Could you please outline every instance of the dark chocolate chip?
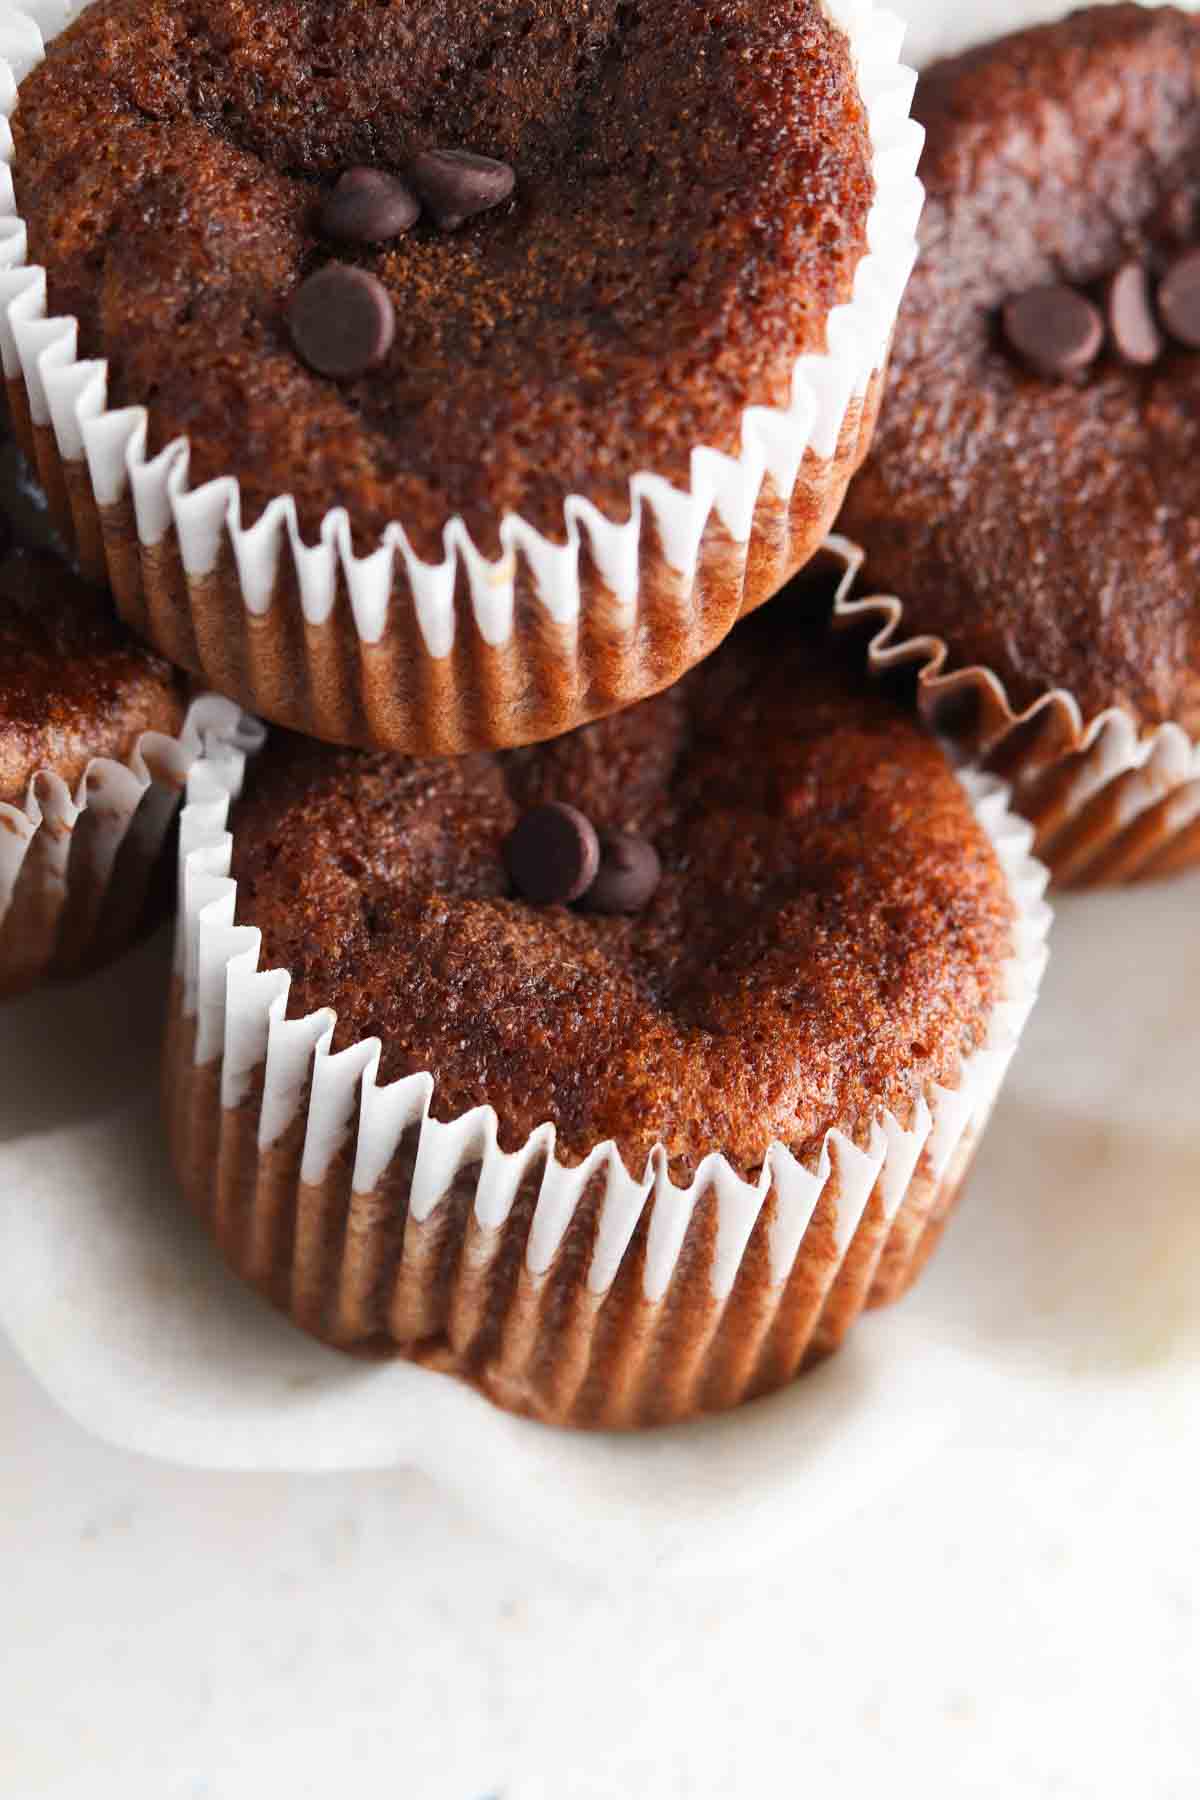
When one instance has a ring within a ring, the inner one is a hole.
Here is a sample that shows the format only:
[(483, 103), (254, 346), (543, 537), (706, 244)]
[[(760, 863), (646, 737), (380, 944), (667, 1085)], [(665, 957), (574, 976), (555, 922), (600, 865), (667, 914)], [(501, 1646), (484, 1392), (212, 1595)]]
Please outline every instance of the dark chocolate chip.
[(661, 862), (655, 847), (646, 839), (631, 833), (603, 833), (600, 838), (600, 866), (594, 881), (584, 897), (584, 903), (588, 910), (605, 914), (629, 914), (641, 911), (654, 895), (661, 879)]
[(1097, 357), (1104, 342), (1104, 324), (1098, 309), (1083, 295), (1066, 285), (1053, 285), (1032, 290), (1009, 301), (1003, 312), (1003, 331), (1010, 347), (1035, 373), (1050, 377), (1064, 378), (1086, 369)]
[(1193, 248), (1177, 258), (1167, 272), (1160, 286), (1158, 296), (1160, 316), (1167, 331), (1176, 342), (1188, 348), (1200, 349), (1200, 248)]
[(524, 898), (537, 904), (568, 904), (578, 899), (591, 887), (600, 865), (600, 849), (596, 830), (584, 814), (570, 805), (555, 802), (537, 806), (524, 814), (504, 844), (505, 863), (514, 886)]
[(468, 219), (500, 204), (512, 194), (515, 184), (514, 170), (506, 163), (464, 151), (434, 148), (416, 157), (407, 170), (408, 177), (426, 209), (440, 228), (449, 231), (457, 229)]
[(419, 202), (409, 187), (397, 177), (385, 171), (357, 166), (346, 171), (325, 198), (321, 207), (319, 223), (322, 235), (349, 244), (370, 244), (390, 241), (406, 232), (416, 221), (420, 213)]
[(1128, 364), (1142, 368), (1153, 364), (1162, 353), (1164, 340), (1156, 319), (1150, 284), (1146, 270), (1139, 262), (1131, 261), (1119, 268), (1107, 281), (1105, 291), (1105, 305), (1110, 337), (1116, 354)]
[(288, 312), (288, 323), (294, 346), (306, 364), (320, 374), (341, 379), (357, 377), (384, 363), (395, 337), (395, 315), (391, 298), (381, 282), (368, 272), (349, 265), (331, 264), (307, 279), (295, 294)]
[(1193, 237), (1196, 219), (1196, 205), (1192, 193), (1184, 188), (1177, 188), (1165, 195), (1150, 220), (1151, 235), (1177, 245), (1189, 243)]

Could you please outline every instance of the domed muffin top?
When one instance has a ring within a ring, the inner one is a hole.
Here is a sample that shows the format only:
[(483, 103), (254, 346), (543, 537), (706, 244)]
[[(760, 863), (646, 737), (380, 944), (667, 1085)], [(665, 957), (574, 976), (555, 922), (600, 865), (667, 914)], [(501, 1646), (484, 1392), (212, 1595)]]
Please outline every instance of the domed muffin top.
[[(926, 1082), (955, 1082), (963, 1052), (984, 1037), (1012, 946), (1013, 902), (998, 858), (934, 739), (800, 629), (797, 604), (767, 607), (670, 692), (542, 747), (444, 762), (336, 751), (279, 733), (267, 747), (235, 816), (233, 873), (239, 884), (238, 919), (263, 931), (262, 965), (292, 971), (291, 1012), (334, 1006), (340, 1046), (378, 1034), (384, 1079), (431, 1070), (439, 1119), (490, 1102), (509, 1150), (550, 1120), (568, 1162), (611, 1138), (635, 1173), (661, 1141), (680, 1180), (715, 1149), (751, 1175), (774, 1140), (810, 1156), (834, 1123), (865, 1131), (885, 1106), (906, 1119)], [(596, 860), (569, 889), (576, 904), (530, 904), (513, 883), (532, 883), (525, 838), (514, 855), (513, 829), (545, 805), (567, 806), (621, 851), (601, 898), (586, 891)]]
[[(48, 268), (50, 309), (79, 317), (81, 354), (108, 357), (110, 403), (147, 403), (154, 446), (188, 435), (193, 480), (238, 473), (248, 520), (279, 493), (294, 493), (309, 536), (332, 504), (346, 504), (361, 547), (398, 519), (422, 555), (438, 555), (444, 522), (461, 513), (480, 546), (492, 550), (506, 509), (561, 537), (563, 499), (575, 491), (624, 518), (630, 477), (644, 467), (686, 483), (691, 449), (703, 443), (736, 452), (746, 406), (787, 403), (796, 356), (824, 348), (827, 312), (850, 297), (873, 193), (869, 135), (847, 41), (816, 0), (397, 0), (99, 0), (61, 35), (22, 85), (14, 120), (17, 203), (29, 226), (29, 257)], [(295, 346), (288, 315), (302, 282), (329, 261), (348, 263), (382, 283), (395, 331), (372, 340), (373, 368), (345, 378), (315, 373)], [(329, 200), (339, 177), (362, 168), (412, 179), (425, 212), (381, 244), (336, 239), (354, 199)], [(447, 148), (508, 163), (516, 184), (457, 227), (434, 171), (413, 161)]]
[(1087, 717), (1119, 704), (1148, 726), (1173, 718), (1200, 735), (1200, 349), (1189, 343), (1179, 287), (1200, 241), (1200, 20), (1175, 9), (1099, 5), (1056, 24), (1018, 34), (931, 69), (922, 79), (915, 110), (928, 132), (921, 172), (928, 195), (917, 271), (902, 309), (880, 430), (866, 468), (852, 488), (839, 528), (868, 549), (867, 581), (904, 601), (903, 636), (932, 632), (948, 641), (951, 669), (978, 663), (998, 673), (1016, 710), (1058, 686), (1075, 696)]

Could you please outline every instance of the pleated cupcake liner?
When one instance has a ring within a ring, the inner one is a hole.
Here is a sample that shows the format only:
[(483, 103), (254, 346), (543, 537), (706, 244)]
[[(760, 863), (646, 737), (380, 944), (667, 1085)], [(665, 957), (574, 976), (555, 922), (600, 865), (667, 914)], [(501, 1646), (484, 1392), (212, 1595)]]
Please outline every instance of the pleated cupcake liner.
[(76, 320), (48, 317), (46, 271), (26, 263), (26, 232), (13, 196), (11, 128), (19, 83), (66, 21), (68, 0), (18, 7), (0, 0), (0, 350), (13, 424), (87, 573), (107, 579), (129, 624), (164, 654), (256, 713), (320, 739), (420, 753), (450, 753), (547, 739), (668, 686), (722, 641), (739, 617), (771, 597), (817, 549), (873, 436), (892, 331), (914, 259), (923, 192), (915, 174), (924, 135), (909, 114), (916, 77), (899, 62), (904, 23), (871, 0), (824, 0), (830, 18), (848, 37), (869, 122), (876, 193), (851, 300), (829, 314), (826, 352), (797, 359), (788, 407), (747, 409), (737, 456), (695, 447), (686, 490), (647, 470), (630, 479), (628, 522), (611, 520), (583, 494), (565, 499), (560, 542), (511, 513), (499, 522), (500, 557), (481, 554), (459, 518), (446, 523), (441, 563), (420, 560), (399, 520), (368, 556), (356, 554), (346, 511), (333, 508), (312, 545), (302, 540), (293, 497), (280, 496), (247, 528), (235, 474), (191, 489), (186, 439), (151, 457), (146, 408), (108, 409), (106, 363), (78, 360)]
[[(181, 806), (189, 772), (200, 757), (216, 758), (227, 745), (247, 752), (261, 742), (261, 730), (230, 701), (209, 696), (192, 703), (178, 737), (150, 731), (142, 735), (125, 761), (99, 757), (90, 762), (74, 791), (51, 769), (34, 774), (22, 806), (0, 802), (0, 999), (26, 991), (46, 981), (69, 978), (103, 965), (129, 946), (154, 920), (151, 901), (169, 829)], [(165, 917), (170, 889), (161, 890)]]
[(1046, 871), (1029, 856), (1030, 830), (1008, 812), (1003, 785), (967, 772), (962, 779), (1007, 875), (1014, 907), (1012, 948), (985, 1041), (965, 1047), (956, 1082), (915, 1092), (907, 1119), (883, 1112), (865, 1129), (830, 1129), (811, 1163), (774, 1143), (757, 1178), (745, 1180), (718, 1151), (704, 1158), (689, 1186), (677, 1186), (662, 1148), (631, 1173), (613, 1142), (598, 1145), (576, 1166), (561, 1161), (550, 1123), (514, 1152), (500, 1147), (497, 1114), (487, 1105), (445, 1121), (433, 1117), (435, 1078), (425, 1072), (381, 1086), (378, 1039), (334, 1052), (334, 1011), (288, 1018), (289, 972), (260, 970), (261, 932), (236, 920), (229, 807), (242, 775), (238, 756), (195, 766), (181, 823), (181, 904), (165, 1066), (165, 1109), (174, 1163), (185, 1194), (233, 1270), (306, 1331), (346, 1351), (400, 1355), (470, 1380), (499, 1405), (553, 1424), (621, 1429), (662, 1424), (729, 1407), (788, 1383), (803, 1366), (834, 1351), (864, 1307), (897, 1298), (912, 1282), (941, 1231), (1035, 999), (1047, 955)]
[(876, 676), (915, 666), (920, 713), (959, 757), (999, 777), (1011, 788), (1013, 808), (1033, 826), (1035, 855), (1049, 867), (1056, 889), (1102, 887), (1168, 876), (1200, 863), (1200, 746), (1175, 722), (1144, 729), (1129, 711), (1116, 705), (1090, 717), (1066, 689), (1050, 689), (1022, 711), (1012, 705), (1003, 678), (981, 664), (955, 668), (953, 652), (943, 638), (925, 634), (907, 637), (904, 600), (895, 596), (858, 592), (867, 553), (846, 539), (832, 536), (825, 547), (842, 569), (834, 610), (836, 628), (869, 632), (868, 665)]

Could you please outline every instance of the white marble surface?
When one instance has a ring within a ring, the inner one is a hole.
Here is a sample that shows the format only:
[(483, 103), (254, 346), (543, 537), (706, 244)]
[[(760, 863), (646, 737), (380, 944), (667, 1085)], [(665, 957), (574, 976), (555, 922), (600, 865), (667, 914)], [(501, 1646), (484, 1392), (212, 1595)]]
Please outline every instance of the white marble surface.
[(573, 1576), (497, 1543), (426, 1487), (380, 1475), (313, 1478), (200, 1476), (140, 1463), (81, 1439), (9, 1361), (0, 1360), (0, 1408), (19, 1449), (0, 1491), (5, 1616), (0, 1792), (43, 1800), (260, 1800), (263, 1795), (395, 1794), (422, 1800), (766, 1800), (828, 1782), (832, 1792), (1036, 1800), (1187, 1800), (1200, 1758), (1194, 1458), (1185, 1457), (1154, 1402), (1064, 1408), (1060, 1428), (1011, 1416), (964, 1429), (964, 1442), (894, 1496), (753, 1581), (675, 1585)]

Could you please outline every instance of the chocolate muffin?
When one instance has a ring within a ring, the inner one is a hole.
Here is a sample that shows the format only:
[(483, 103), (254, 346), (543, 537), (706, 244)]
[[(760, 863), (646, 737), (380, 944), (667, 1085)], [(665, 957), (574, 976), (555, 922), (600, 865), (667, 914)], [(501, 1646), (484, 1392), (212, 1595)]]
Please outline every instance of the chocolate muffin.
[[(33, 261), (46, 269), (50, 310), (78, 320), (78, 354), (106, 359), (108, 405), (147, 406), (147, 456), (187, 438), (191, 484), (237, 478), (241, 529), (268, 515), (269, 529), (231, 558), (221, 489), (196, 550), (173, 532), (142, 560), (131, 517), (97, 487), (108, 561), (124, 609), (166, 652), (281, 721), (335, 739), (441, 751), (540, 738), (668, 684), (779, 585), (819, 542), (869, 437), (885, 346), (910, 258), (916, 189), (898, 154), (885, 159), (889, 195), (877, 195), (877, 152), (909, 144), (895, 29), (874, 7), (828, 8), (818, 0), (702, 0), (502, 0), (491, 6), (223, 0), (95, 0), (23, 80), (13, 117), (15, 190)], [(100, 540), (75, 445), (70, 491), (83, 541)], [(356, 569), (386, 539), (395, 568)], [(298, 553), (326, 533), (327, 570)], [(886, 229), (871, 212), (877, 198), (892, 200)], [(435, 596), (428, 571), (451, 554)]]
[(178, 733), (184, 711), (182, 680), (161, 658), (137, 645), (115, 616), (109, 596), (86, 585), (50, 555), (16, 549), (0, 561), (0, 804), (22, 804), (34, 775), (47, 769), (73, 790), (94, 758), (125, 759), (144, 732)]
[[(1022, 1021), (1039, 967), (1041, 921), (1027, 916), (1039, 886), (1012, 845), (999, 850), (933, 738), (772, 608), (667, 694), (537, 749), (438, 762), (338, 751), (280, 734), (269, 744), (232, 824), (237, 921), (261, 935), (261, 965), (288, 971), (290, 1014), (311, 1019), (307, 1043), (337, 1020), (306, 1077), (294, 1025), (249, 1022), (285, 990), (256, 976), (224, 1006), (224, 938), (203, 950), (190, 906), (185, 966), (206, 967), (205, 993), (178, 993), (166, 1088), (177, 1170), (232, 1264), (306, 1328), (345, 1348), (388, 1348), (467, 1375), (504, 1404), (562, 1422), (632, 1426), (726, 1405), (776, 1386), (836, 1344), (869, 1297), (890, 1298), (910, 1281), (945, 1216), (999, 1074), (996, 1045)], [(359, 1102), (360, 1045), (377, 1046)]]
[[(109, 596), (84, 584), (49, 553), (12, 549), (0, 562), (0, 997), (24, 990), (44, 979), (78, 973), (115, 955), (146, 924), (151, 875), (186, 772), (178, 742), (186, 709), (182, 680), (164, 661), (135, 644), (116, 617)], [(159, 918), (165, 914), (166, 895), (160, 890)]]
[(1039, 849), (1063, 880), (1099, 880), (1170, 867), (1200, 851), (1200, 787), (1200, 523), (1195, 468), (1200, 452), (1200, 20), (1175, 9), (1106, 4), (1013, 36), (933, 68), (921, 80), (916, 109), (928, 135), (921, 171), (928, 193), (918, 268), (902, 309), (882, 425), (872, 457), (851, 490), (839, 529), (867, 549), (865, 583), (896, 595), (887, 654), (920, 636), (927, 701), (948, 728), (1018, 781), (1018, 802), (1039, 825)]

